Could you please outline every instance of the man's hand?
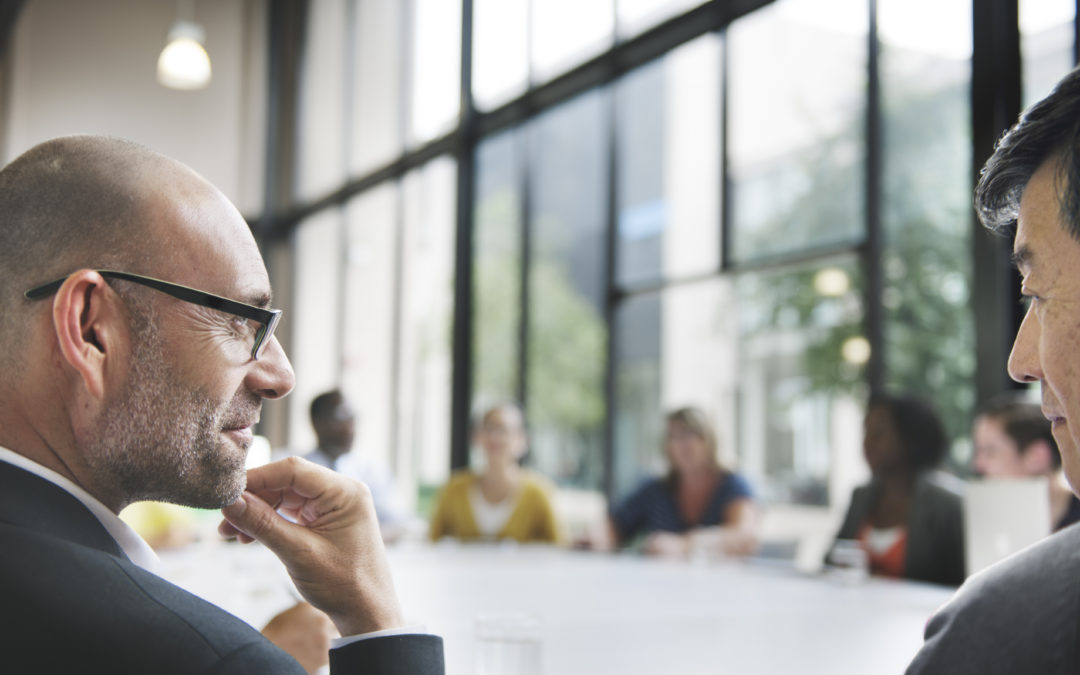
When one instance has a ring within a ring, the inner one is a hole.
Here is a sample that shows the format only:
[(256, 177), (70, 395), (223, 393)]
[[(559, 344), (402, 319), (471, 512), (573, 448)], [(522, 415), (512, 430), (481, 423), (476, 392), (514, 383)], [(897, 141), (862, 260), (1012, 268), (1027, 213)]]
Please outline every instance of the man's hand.
[(363, 484), (300, 458), (290, 458), (249, 470), (247, 488), (240, 500), (222, 509), (225, 519), (219, 527), (220, 534), (248, 543), (257, 539), (274, 552), (282, 561), (303, 597), (329, 616), (343, 636), (401, 627), (403, 623), (370, 493)]
[(306, 602), (300, 602), (272, 618), (261, 632), (265, 637), (295, 658), (309, 674), (313, 674), (329, 664), (329, 652), (331, 640), (337, 636), (337, 631), (327, 615)]

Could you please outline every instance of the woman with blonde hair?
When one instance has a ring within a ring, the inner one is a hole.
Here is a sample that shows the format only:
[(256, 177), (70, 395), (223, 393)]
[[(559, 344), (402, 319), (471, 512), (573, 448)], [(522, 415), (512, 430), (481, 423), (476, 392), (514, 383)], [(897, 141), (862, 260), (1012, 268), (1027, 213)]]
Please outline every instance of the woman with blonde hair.
[(667, 415), (664, 447), (669, 463), (667, 476), (648, 480), (609, 513), (610, 543), (617, 546), (639, 541), (643, 551), (651, 555), (685, 556), (698, 551), (731, 555), (746, 555), (757, 549), (755, 510), (749, 485), (744, 478), (722, 466), (718, 457), (715, 431), (702, 410), (686, 406)]

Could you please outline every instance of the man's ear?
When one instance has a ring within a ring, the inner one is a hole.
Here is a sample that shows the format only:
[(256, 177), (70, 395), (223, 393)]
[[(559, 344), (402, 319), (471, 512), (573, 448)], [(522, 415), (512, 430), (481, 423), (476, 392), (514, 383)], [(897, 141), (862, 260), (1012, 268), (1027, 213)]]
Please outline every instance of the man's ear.
[(89, 394), (95, 398), (103, 399), (106, 383), (106, 368), (108, 356), (114, 356), (126, 336), (128, 328), (117, 295), (97, 272), (84, 269), (71, 274), (57, 291), (53, 304), (53, 320), (60, 352), (63, 358), (78, 374)]
[(1021, 460), (1025, 470), (1030, 475), (1039, 475), (1050, 473), (1054, 468), (1053, 454), (1054, 450), (1046, 440), (1036, 440), (1026, 446), (1022, 451)]

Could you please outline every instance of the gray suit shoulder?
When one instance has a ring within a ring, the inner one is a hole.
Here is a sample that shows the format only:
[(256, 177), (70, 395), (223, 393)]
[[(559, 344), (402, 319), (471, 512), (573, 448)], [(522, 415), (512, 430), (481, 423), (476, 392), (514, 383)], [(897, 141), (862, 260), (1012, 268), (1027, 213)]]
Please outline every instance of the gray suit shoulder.
[(1047, 538), (969, 578), (950, 601), (936, 613), (927, 626), (924, 645), (908, 668), (908, 674), (939, 673), (1039, 673), (1048, 675), (1080, 672), (1078, 649), (1080, 634), (1080, 528), (1070, 527)]

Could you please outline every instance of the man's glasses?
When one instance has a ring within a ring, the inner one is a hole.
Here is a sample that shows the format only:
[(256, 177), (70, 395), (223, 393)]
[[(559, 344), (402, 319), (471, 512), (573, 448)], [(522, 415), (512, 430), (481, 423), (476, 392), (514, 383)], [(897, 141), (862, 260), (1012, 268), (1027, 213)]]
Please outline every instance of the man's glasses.
[[(244, 318), (259, 322), (260, 327), (256, 333), (250, 357), (256, 361), (273, 334), (282, 314), (282, 310), (266, 309), (243, 303), (185, 286), (140, 275), (110, 270), (95, 270), (103, 277), (120, 279), (143, 285), (190, 303), (218, 310)], [(42, 299), (54, 294), (68, 277), (61, 278), (29, 289), (23, 294), (27, 299), (34, 300)]]

